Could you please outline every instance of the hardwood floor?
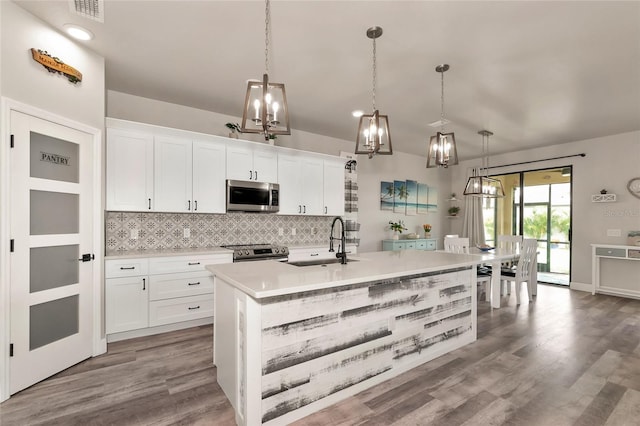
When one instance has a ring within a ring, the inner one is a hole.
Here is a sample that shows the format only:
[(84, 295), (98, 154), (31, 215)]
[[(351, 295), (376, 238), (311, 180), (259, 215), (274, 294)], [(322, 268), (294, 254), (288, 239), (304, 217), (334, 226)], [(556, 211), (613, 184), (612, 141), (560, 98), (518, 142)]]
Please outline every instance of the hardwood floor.
[[(640, 301), (574, 291), (564, 288), (541, 285), (534, 303), (515, 306), (515, 293), (503, 300), (503, 308), (493, 311), (485, 301), (479, 304), (478, 341), (365, 391), (295, 423), (299, 425), (543, 425), (607, 426), (640, 424)], [(0, 405), (0, 425), (235, 425), (233, 410), (216, 382), (216, 368), (211, 365), (212, 353), (211, 325), (187, 330), (109, 344), (107, 354), (83, 362), (19, 393)]]

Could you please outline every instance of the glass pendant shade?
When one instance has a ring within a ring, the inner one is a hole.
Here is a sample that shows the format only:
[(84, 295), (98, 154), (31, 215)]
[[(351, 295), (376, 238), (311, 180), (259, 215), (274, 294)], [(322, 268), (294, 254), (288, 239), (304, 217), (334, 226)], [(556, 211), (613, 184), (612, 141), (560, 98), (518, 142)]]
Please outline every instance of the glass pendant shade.
[(360, 116), (360, 119), (356, 144), (355, 154), (367, 154), (370, 159), (375, 155), (389, 155), (393, 154), (390, 133), (389, 127), (388, 116), (384, 115), (380, 115), (378, 110), (375, 110), (373, 114)]
[(451, 165), (458, 165), (458, 159), (454, 133), (445, 133), (437, 132), (437, 135), (431, 136), (427, 156), (427, 168), (440, 167), (447, 167)]
[(467, 195), (485, 198), (500, 198), (505, 196), (502, 183), (500, 180), (484, 176), (479, 175), (476, 169), (474, 169), (474, 175), (469, 178), (464, 191), (464, 195)]
[(276, 135), (290, 135), (290, 129), (288, 107), (285, 88), (284, 84), (269, 82), (267, 74), (263, 74), (263, 81), (248, 81), (241, 127), (241, 132), (246, 133), (264, 133), (266, 139), (269, 134)]

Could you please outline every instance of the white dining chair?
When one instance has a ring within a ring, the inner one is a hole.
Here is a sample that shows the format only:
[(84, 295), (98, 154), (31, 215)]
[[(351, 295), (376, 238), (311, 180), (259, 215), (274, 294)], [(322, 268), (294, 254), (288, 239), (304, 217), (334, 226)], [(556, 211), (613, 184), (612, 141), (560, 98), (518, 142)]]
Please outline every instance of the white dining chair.
[(513, 269), (502, 269), (500, 279), (507, 284), (509, 295), (510, 293), (511, 281), (515, 282), (515, 287), (517, 304), (520, 305), (520, 296), (522, 284), (523, 282), (527, 282), (528, 297), (530, 302), (532, 301), (533, 288), (534, 284), (531, 279), (536, 275), (533, 272), (533, 268), (535, 264), (535, 258), (537, 255), (537, 239), (524, 239), (520, 251), (520, 256), (516, 267)]
[(465, 237), (446, 237), (444, 240), (444, 250), (448, 252), (461, 253), (469, 254), (469, 238)]
[[(457, 253), (469, 254), (469, 238), (465, 237), (448, 237), (444, 239), (444, 250), (448, 252)], [(490, 290), (491, 273), (487, 274), (486, 272), (482, 272), (479, 267), (477, 270), (477, 282), (478, 286), (483, 286), (484, 291), (487, 296)]]
[[(500, 252), (513, 254), (518, 253), (523, 242), (523, 236), (519, 235), (506, 235), (498, 235), (496, 249)], [(509, 261), (507, 262), (503, 262), (501, 266), (501, 272), (505, 272), (514, 271), (518, 261)], [(501, 295), (505, 294), (505, 286), (507, 294), (510, 294), (510, 288), (512, 287), (506, 285), (506, 281), (501, 280)]]

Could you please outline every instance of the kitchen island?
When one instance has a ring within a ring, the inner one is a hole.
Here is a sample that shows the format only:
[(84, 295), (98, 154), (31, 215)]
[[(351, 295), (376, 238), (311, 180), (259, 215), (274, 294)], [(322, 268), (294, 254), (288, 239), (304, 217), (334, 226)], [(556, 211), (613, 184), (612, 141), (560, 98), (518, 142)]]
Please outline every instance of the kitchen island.
[(287, 424), (392, 377), (476, 340), (476, 265), (480, 260), (479, 256), (437, 252), (409, 251), (362, 253), (345, 265), (341, 263), (300, 267), (278, 261), (265, 261), (206, 266), (215, 279), (214, 363), (217, 367), (217, 380), (236, 411), (236, 422), (240, 425)]

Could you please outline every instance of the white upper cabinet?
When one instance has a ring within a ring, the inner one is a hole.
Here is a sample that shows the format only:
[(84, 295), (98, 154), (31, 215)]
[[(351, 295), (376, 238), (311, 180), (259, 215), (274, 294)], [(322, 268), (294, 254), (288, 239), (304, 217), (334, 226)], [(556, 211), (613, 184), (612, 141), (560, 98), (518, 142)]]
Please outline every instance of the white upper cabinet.
[(172, 138), (161, 136), (156, 136), (154, 142), (154, 211), (163, 212), (189, 212), (193, 209), (192, 192), (192, 140)]
[(344, 163), (340, 161), (330, 160), (311, 155), (297, 154), (288, 154), (280, 153), (278, 157), (278, 182), (280, 186), (280, 214), (301, 215), (344, 215)]
[(277, 151), (271, 147), (267, 148), (240, 143), (230, 144), (227, 148), (227, 168), (226, 173), (227, 179), (246, 181), (251, 181), (276, 183), (278, 178), (277, 165)]
[(107, 132), (106, 195), (106, 209), (118, 211), (152, 211), (153, 201), (153, 136), (147, 133), (123, 129), (116, 129), (108, 128)]
[(298, 155), (278, 154), (278, 181), (280, 188), (279, 201), (280, 199), (280, 214), (295, 215), (303, 214), (312, 215), (322, 215), (323, 197), (323, 163), (322, 159), (315, 158), (302, 155)]
[(324, 160), (324, 184), (323, 188), (324, 200), (323, 213), (332, 216), (340, 216), (344, 215), (345, 201), (345, 181), (344, 177), (345, 169), (345, 161), (338, 161)]
[(297, 215), (321, 215), (340, 216), (344, 214), (344, 160), (337, 157), (227, 138), (115, 119), (107, 118), (107, 165), (106, 186), (107, 210), (118, 211), (133, 211), (219, 213), (226, 213), (226, 179), (245, 181), (276, 183), (280, 184), (280, 214)]
[(193, 182), (192, 186), (193, 194), (193, 200), (192, 211), (198, 213), (224, 213), (226, 210), (225, 178), (226, 174), (226, 161), (225, 154), (226, 144), (224, 140), (216, 141), (194, 141), (192, 150), (193, 154)]
[(301, 169), (301, 175), (302, 189), (301, 193), (302, 213), (312, 215), (323, 215), (323, 160), (310, 157), (303, 157), (300, 163)]
[(155, 177), (154, 192), (156, 199), (154, 206), (154, 211), (176, 212), (225, 213), (225, 143), (214, 139), (194, 141), (156, 136), (155, 141), (154, 152), (155, 168)]

